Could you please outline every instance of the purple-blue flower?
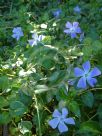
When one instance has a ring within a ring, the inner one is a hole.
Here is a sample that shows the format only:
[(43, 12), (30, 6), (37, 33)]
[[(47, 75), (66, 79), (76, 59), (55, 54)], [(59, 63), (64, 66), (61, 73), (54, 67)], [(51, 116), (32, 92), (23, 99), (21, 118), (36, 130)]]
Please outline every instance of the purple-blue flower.
[(81, 12), (81, 8), (77, 5), (78, 6), (74, 7), (74, 12), (76, 13), (80, 13)]
[(37, 45), (38, 42), (42, 41), (45, 37), (46, 36), (42, 35), (37, 36), (39, 35), (35, 32), (34, 34), (33, 32), (32, 38), (34, 39), (28, 40), (28, 41), (31, 46)]
[(72, 22), (74, 23), (67, 22), (66, 25), (66, 29), (64, 31), (65, 33), (70, 35), (72, 39), (73, 38), (77, 37), (78, 36), (76, 35), (81, 33), (81, 28), (79, 27), (79, 23), (77, 22)]
[(24, 36), (23, 32), (21, 28), (22, 27), (16, 27), (13, 29), (13, 33), (12, 37), (16, 39), (17, 41), (21, 38), (20, 37)]
[(59, 17), (62, 12), (62, 10), (60, 9), (58, 9), (52, 12), (54, 17), (56, 18), (60, 18)]
[(77, 66), (74, 70), (74, 73), (76, 77), (79, 77), (79, 80), (77, 86), (79, 88), (83, 88), (83, 89), (87, 88), (87, 83), (92, 87), (94, 87), (97, 82), (97, 79), (94, 77), (101, 75), (101, 71), (96, 67), (94, 67), (91, 71), (90, 68), (90, 62), (88, 61), (86, 62), (82, 65), (83, 69), (81, 69), (78, 67)]
[(63, 107), (62, 112), (61, 114), (56, 108), (54, 111), (52, 117), (53, 115), (53, 119), (49, 121), (49, 125), (54, 129), (58, 127), (58, 129), (60, 132), (61, 133), (68, 131), (68, 126), (67, 128), (66, 124), (70, 124), (75, 125), (75, 122), (73, 118), (71, 117), (67, 118), (68, 112), (68, 111), (65, 107), (64, 109)]

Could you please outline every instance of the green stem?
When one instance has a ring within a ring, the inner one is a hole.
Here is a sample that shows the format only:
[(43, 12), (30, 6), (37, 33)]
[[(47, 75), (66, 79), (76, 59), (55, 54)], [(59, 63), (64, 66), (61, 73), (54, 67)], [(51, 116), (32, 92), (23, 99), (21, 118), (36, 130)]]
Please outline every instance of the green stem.
[(80, 91), (78, 94), (78, 96), (83, 95), (81, 94), (87, 93), (87, 90), (91, 91), (102, 90), (102, 88), (93, 88), (91, 89), (87, 89), (83, 91)]
[(91, 120), (98, 115), (96, 114), (98, 113), (94, 114), (91, 118), (88, 119)]
[(39, 110), (37, 98), (35, 94), (34, 95), (36, 106), (37, 114), (38, 122), (39, 132), (39, 136), (42, 136), (41, 129), (41, 124), (40, 119)]

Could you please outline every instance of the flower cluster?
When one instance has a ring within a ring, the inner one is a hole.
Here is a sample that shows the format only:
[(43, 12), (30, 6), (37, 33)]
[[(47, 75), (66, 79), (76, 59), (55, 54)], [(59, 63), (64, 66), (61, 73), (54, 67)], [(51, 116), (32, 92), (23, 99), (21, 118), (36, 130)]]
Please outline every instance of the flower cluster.
[(58, 127), (59, 132), (62, 133), (68, 131), (68, 126), (67, 128), (66, 124), (70, 124), (75, 125), (75, 122), (73, 118), (71, 117), (67, 118), (68, 112), (68, 111), (65, 107), (64, 109), (63, 107), (62, 112), (61, 114), (56, 108), (54, 111), (52, 117), (53, 115), (53, 119), (49, 121), (49, 125), (54, 129)]
[[(28, 41), (31, 46), (38, 45), (36, 44), (41, 41), (46, 37), (43, 35), (39, 35), (38, 37), (38, 34), (36, 32), (32, 34), (32, 38), (34, 38), (29, 40)], [(21, 38), (20, 37), (24, 36), (23, 32), (21, 28), (22, 27), (16, 27), (13, 29), (13, 33), (12, 37), (16, 39), (17, 41)]]

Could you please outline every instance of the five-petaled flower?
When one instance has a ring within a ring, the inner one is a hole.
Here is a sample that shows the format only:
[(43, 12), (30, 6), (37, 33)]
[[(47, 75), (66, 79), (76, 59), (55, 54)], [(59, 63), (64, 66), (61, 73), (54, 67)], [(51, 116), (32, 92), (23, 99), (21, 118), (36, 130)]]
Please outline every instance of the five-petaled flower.
[(23, 32), (21, 28), (22, 27), (16, 27), (13, 29), (13, 33), (12, 37), (16, 39), (17, 41), (21, 38), (20, 37), (24, 36)]
[(87, 88), (87, 83), (92, 87), (94, 87), (97, 82), (97, 79), (93, 77), (99, 76), (101, 73), (101, 72), (97, 67), (93, 68), (90, 72), (90, 62), (88, 61), (86, 62), (82, 65), (83, 69), (83, 70), (78, 67), (77, 66), (74, 70), (74, 73), (76, 77), (80, 77), (80, 78), (77, 85), (78, 88), (83, 88), (83, 89)]
[(32, 38), (34, 39), (28, 40), (28, 41), (31, 46), (37, 45), (38, 42), (42, 41), (45, 37), (46, 36), (42, 35), (37, 36), (39, 35), (35, 32), (34, 34), (33, 32)]
[(74, 7), (74, 12), (76, 13), (80, 13), (81, 12), (81, 8), (77, 5), (78, 6)]
[(62, 12), (62, 10), (60, 9), (58, 9), (52, 12), (54, 17), (56, 18), (60, 18), (59, 17)]
[(68, 126), (67, 128), (66, 124), (70, 124), (75, 125), (75, 122), (73, 118), (71, 117), (67, 118), (68, 112), (69, 111), (65, 108), (62, 108), (62, 115), (56, 108), (54, 111), (52, 117), (53, 115), (53, 119), (49, 121), (49, 125), (54, 129), (58, 127), (58, 129), (60, 132), (61, 133), (68, 131)]
[(65, 33), (70, 35), (72, 39), (73, 38), (77, 37), (78, 36), (76, 35), (81, 33), (81, 28), (79, 27), (79, 23), (77, 22), (72, 22), (74, 23), (67, 22), (66, 24), (66, 28), (68, 28), (64, 30)]

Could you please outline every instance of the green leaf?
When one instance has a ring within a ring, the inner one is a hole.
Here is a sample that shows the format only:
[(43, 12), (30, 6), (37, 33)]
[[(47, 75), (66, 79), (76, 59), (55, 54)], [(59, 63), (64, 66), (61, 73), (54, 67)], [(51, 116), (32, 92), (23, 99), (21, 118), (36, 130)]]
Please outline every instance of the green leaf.
[(99, 119), (100, 117), (102, 120), (102, 104), (100, 104), (98, 108), (97, 113), (99, 115)]
[(70, 111), (74, 112), (79, 118), (81, 115), (79, 106), (77, 102), (75, 101), (70, 101), (69, 103), (69, 107)]
[(19, 90), (19, 100), (24, 104), (28, 106), (29, 105), (32, 103), (32, 97), (28, 95), (27, 95), (21, 90)]
[(54, 67), (55, 65), (54, 59), (53, 61), (51, 58), (45, 58), (44, 60), (43, 58), (42, 65), (43, 67), (47, 69), (50, 69)]
[(49, 79), (50, 82), (55, 82), (57, 80), (60, 73), (59, 71), (55, 71), (54, 74), (53, 72)]
[(102, 49), (102, 43), (98, 40), (97, 40), (93, 42), (92, 46), (94, 53), (95, 53)]
[(89, 92), (85, 93), (81, 96), (83, 103), (87, 106), (91, 108), (93, 106), (94, 102), (94, 97), (92, 92)]
[(64, 81), (64, 79), (66, 75), (66, 71), (59, 71), (61, 70), (57, 71), (53, 73), (52, 74), (49, 78), (50, 85), (51, 84), (59, 84), (63, 79)]
[(29, 121), (22, 121), (22, 122), (18, 124), (18, 128), (19, 128), (21, 133), (24, 134), (25, 134), (31, 131), (32, 127), (32, 123)]
[(34, 90), (36, 94), (42, 93), (48, 91), (49, 90), (48, 86), (44, 85), (38, 85), (34, 88), (36, 89)]
[(4, 90), (8, 88), (9, 82), (9, 81), (7, 76), (4, 76), (0, 77), (0, 89)]
[(89, 60), (87, 59), (91, 56), (92, 52), (92, 47), (90, 46), (84, 46), (84, 49), (83, 47), (82, 51), (84, 55), (83, 54), (84, 60)]
[(95, 94), (95, 99), (98, 100), (102, 100), (102, 92), (100, 90), (99, 92)]
[(0, 108), (2, 108), (8, 105), (9, 103), (8, 102), (4, 97), (0, 96)]
[(7, 112), (2, 112), (4, 113), (0, 113), (0, 124), (7, 124), (11, 121), (11, 117), (9, 113)]
[(22, 102), (18, 101), (15, 101), (11, 102), (10, 106), (10, 110), (11, 116), (13, 116), (14, 117), (23, 115), (26, 111), (27, 113), (27, 108), (26, 107)]
[[(87, 47), (92, 45), (92, 39), (90, 37), (86, 37), (83, 42), (85, 42), (83, 43), (87, 46), (86, 49)], [(84, 45), (84, 47), (85, 47), (85, 46)]]
[(100, 127), (98, 122), (94, 121), (89, 121), (82, 123), (80, 126), (79, 132), (84, 133), (90, 132), (95, 133), (100, 133), (101, 132)]

